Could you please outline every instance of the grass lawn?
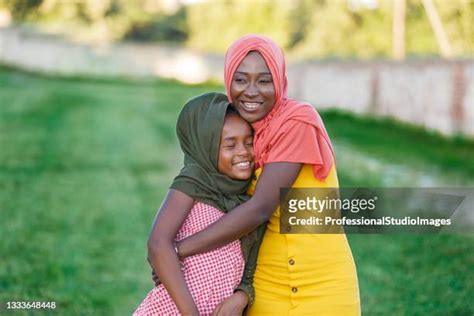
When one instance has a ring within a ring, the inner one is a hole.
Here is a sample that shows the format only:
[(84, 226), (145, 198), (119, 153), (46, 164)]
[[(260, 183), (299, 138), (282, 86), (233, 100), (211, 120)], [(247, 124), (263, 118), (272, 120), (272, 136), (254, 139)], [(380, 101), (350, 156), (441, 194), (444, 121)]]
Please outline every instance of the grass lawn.
[[(174, 133), (176, 117), (183, 103), (191, 97), (204, 92), (223, 89), (214, 85), (186, 86), (174, 82), (152, 81), (67, 79), (32, 75), (0, 67), (0, 301), (4, 309), (6, 301), (56, 301), (58, 313), (68, 315), (121, 315), (130, 314), (152, 286), (146, 259), (146, 239), (153, 217), (170, 182), (179, 169), (182, 157)], [(350, 235), (350, 239), (358, 271), (364, 315), (472, 315), (474, 311), (474, 241), (472, 235)], [(380, 158), (386, 166), (399, 165), (414, 169), (427, 165), (440, 174), (448, 174), (463, 183), (470, 183), (474, 175), (474, 143), (463, 140), (448, 140), (388, 121), (358, 119), (335, 112), (322, 113), (329, 132), (335, 141), (338, 157), (344, 157), (346, 148), (360, 157)], [(388, 175), (383, 168), (361, 173), (354, 172), (351, 159), (341, 159), (339, 167), (341, 185), (381, 185)]]

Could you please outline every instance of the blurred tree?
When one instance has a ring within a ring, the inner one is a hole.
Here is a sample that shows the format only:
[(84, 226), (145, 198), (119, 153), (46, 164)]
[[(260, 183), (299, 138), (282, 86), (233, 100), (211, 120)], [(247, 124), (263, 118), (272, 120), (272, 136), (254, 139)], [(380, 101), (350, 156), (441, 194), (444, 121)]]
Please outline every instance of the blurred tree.
[(264, 34), (271, 37), (283, 47), (287, 47), (290, 37), (288, 30), (290, 25), (290, 15), (295, 6), (296, 2), (284, 0), (266, 1), (238, 1), (230, 0), (221, 2), (203, 2), (192, 5), (188, 7), (189, 45), (194, 48), (216, 52), (224, 52), (233, 41), (240, 36), (249, 33), (257, 33)]
[(170, 8), (170, 0), (137, 0), (131, 1), (119, 0), (5, 0), (0, 0), (0, 7), (6, 8), (13, 14), (16, 22), (22, 22), (27, 20), (50, 31), (65, 33), (76, 38), (97, 41), (109, 41), (122, 39), (130, 30), (151, 20), (155, 17), (162, 15), (166, 12), (172, 12)]
[(307, 26), (310, 22), (312, 17), (312, 13), (314, 9), (314, 0), (301, 0), (296, 2), (297, 4), (294, 10), (290, 13), (290, 30), (289, 28), (290, 36), (289, 42), (287, 48), (292, 48), (298, 44), (303, 41), (307, 34), (308, 29)]
[[(355, 57), (370, 58), (379, 56), (386, 57), (391, 56), (392, 20), (393, 0), (315, 0), (311, 1), (299, 0), (299, 5), (305, 8), (300, 11), (311, 12), (311, 17), (309, 23), (300, 26), (298, 33), (303, 36), (296, 41), (292, 53), (297, 56), (306, 58), (317, 57)], [(474, 0), (436, 0), (434, 3), (453, 49), (453, 56), (474, 56)], [(407, 0), (406, 19), (406, 50), (408, 55), (440, 55), (436, 39), (421, 0)]]
[(172, 15), (158, 15), (150, 20), (134, 23), (128, 31), (124, 34), (124, 39), (129, 40), (148, 42), (182, 42), (186, 41), (189, 32), (186, 17), (186, 9), (182, 7)]
[(10, 10), (11, 15), (15, 21), (22, 21), (26, 19), (30, 14), (34, 13), (37, 8), (41, 5), (43, 0), (0, 0), (0, 7), (6, 8)]
[[(288, 54), (302, 58), (343, 57), (371, 58), (392, 56), (392, 42), (393, 0), (262, 0), (258, 1), (242, 0), (210, 1), (144, 0), (0, 0), (0, 7), (10, 11), (16, 22), (27, 21), (50, 31), (64, 33), (80, 39), (100, 41), (128, 40), (185, 42), (189, 47), (205, 51), (222, 53), (239, 36), (249, 33), (260, 33), (270, 36), (284, 48)], [(453, 56), (474, 56), (474, 0), (432, 0), (451, 46)], [(407, 55), (439, 55), (439, 48), (421, 0), (406, 0), (406, 18), (405, 47)]]
[[(474, 55), (474, 0), (457, 0), (453, 1), (437, 0), (433, 2), (439, 14), (441, 21), (446, 32), (447, 38), (451, 45), (453, 56), (470, 56)], [(441, 55), (437, 43), (436, 38), (421, 0), (409, 0), (407, 10), (407, 50), (412, 55)]]
[(121, 39), (135, 23), (141, 23), (151, 18), (152, 14), (143, 10), (148, 0), (125, 1), (119, 0), (103, 0), (99, 1), (93, 0), (66, 1), (58, 0), (44, 0), (43, 4), (39, 8), (40, 16), (37, 20), (41, 23), (55, 24), (60, 28), (67, 29), (75, 37), (98, 41), (108, 41)]
[(295, 46), (294, 53), (300, 57), (349, 57), (353, 56), (366, 57), (370, 57), (384, 55), (389, 55), (391, 48), (391, 4), (387, 2), (378, 3), (376, 8), (359, 5), (348, 6), (348, 2), (344, 0), (320, 0), (318, 1), (313, 1), (312, 6), (308, 9), (312, 15), (310, 23), (306, 25), (306, 36), (299, 44)]
[(438, 10), (446, 31), (448, 39), (450, 40), (453, 55), (461, 56), (466, 55), (474, 55), (474, 0), (462, 0), (454, 1), (436, 0), (434, 2)]

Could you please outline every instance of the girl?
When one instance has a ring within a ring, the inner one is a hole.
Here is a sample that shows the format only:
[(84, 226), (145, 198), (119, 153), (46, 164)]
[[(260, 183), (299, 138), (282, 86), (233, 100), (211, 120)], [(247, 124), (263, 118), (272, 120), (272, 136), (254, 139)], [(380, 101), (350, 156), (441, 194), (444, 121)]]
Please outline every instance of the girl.
[(296, 187), (329, 188), (338, 187), (336, 167), (331, 143), (320, 116), (311, 105), (287, 97), (287, 79), (283, 52), (274, 42), (264, 36), (248, 35), (237, 40), (228, 50), (225, 62), (225, 83), (228, 99), (235, 106), (242, 118), (251, 123), (255, 133), (254, 143), (257, 181), (253, 183), (252, 198), (202, 231), (180, 241), (177, 246), (179, 254), (184, 257), (214, 249), (244, 235), (265, 221), (270, 220), (255, 264), (250, 260), (246, 266), (243, 281), (254, 286), (255, 296), (249, 287), (243, 287), (217, 307), (215, 314), (238, 314), (249, 303), (248, 315), (360, 315), (360, 305), (357, 276), (350, 248), (345, 234), (280, 234), (280, 211), (278, 207), (280, 188)]
[(223, 246), (202, 254), (188, 257), (180, 263), (174, 242), (198, 232), (217, 220), (226, 212), (249, 198), (244, 194), (253, 171), (253, 132), (249, 124), (240, 117), (237, 112), (230, 107), (225, 94), (209, 93), (195, 98), (187, 103), (182, 110), (177, 121), (177, 133), (181, 147), (184, 153), (184, 166), (174, 181), (157, 215), (148, 241), (149, 261), (162, 283), (151, 290), (133, 315), (209, 315), (220, 302), (231, 295), (241, 279), (244, 266), (244, 257), (248, 253), (256, 235), (249, 235), (241, 244), (238, 240), (234, 240)]

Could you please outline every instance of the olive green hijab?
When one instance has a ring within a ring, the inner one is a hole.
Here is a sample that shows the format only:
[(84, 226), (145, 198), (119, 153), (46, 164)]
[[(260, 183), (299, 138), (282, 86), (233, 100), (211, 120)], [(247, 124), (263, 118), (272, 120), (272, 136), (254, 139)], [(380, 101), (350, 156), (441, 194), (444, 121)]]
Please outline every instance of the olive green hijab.
[(186, 103), (179, 115), (177, 122), (177, 134), (184, 156), (184, 165), (180, 172), (173, 182), (170, 188), (178, 190), (188, 195), (194, 199), (213, 206), (226, 213), (249, 199), (245, 192), (250, 180), (235, 180), (218, 172), (218, 159), (221, 135), (227, 110), (229, 103), (226, 95), (219, 93), (207, 93), (194, 98)]

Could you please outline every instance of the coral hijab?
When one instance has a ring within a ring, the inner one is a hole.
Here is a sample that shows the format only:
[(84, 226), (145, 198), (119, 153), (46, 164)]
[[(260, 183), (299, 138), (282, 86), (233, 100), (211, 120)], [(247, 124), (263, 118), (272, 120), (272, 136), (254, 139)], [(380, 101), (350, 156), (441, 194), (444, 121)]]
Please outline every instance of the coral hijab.
[[(266, 163), (275, 162), (297, 162), (313, 165), (313, 173), (319, 180), (327, 177), (334, 162), (334, 155), (332, 145), (321, 118), (312, 105), (287, 98), (287, 79), (285, 61), (283, 51), (269, 38), (258, 35), (245, 35), (232, 44), (227, 52), (225, 60), (225, 83), (228, 100), (232, 103), (230, 90), (233, 76), (237, 68), (250, 51), (258, 51), (264, 59), (271, 73), (275, 91), (275, 103), (272, 109), (262, 120), (252, 123), (255, 133), (254, 146), (257, 168), (263, 167)], [(299, 153), (295, 153), (294, 142), (298, 143)]]

